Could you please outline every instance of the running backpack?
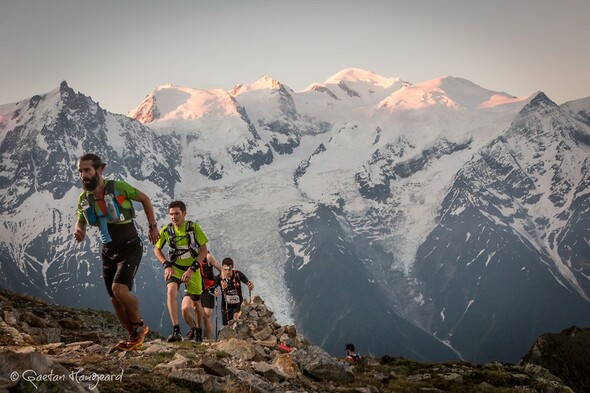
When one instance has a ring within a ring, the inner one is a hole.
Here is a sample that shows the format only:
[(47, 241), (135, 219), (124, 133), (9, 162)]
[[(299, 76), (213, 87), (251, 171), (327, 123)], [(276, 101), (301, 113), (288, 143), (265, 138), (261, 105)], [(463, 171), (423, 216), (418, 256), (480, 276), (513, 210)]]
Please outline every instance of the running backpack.
[[(90, 212), (94, 217), (88, 217), (87, 220), (90, 225), (98, 226), (98, 222), (97, 218), (101, 216), (109, 216), (105, 211), (97, 214), (94, 207), (95, 201), (104, 201), (104, 195), (112, 195), (114, 203), (116, 203), (118, 210), (123, 216), (125, 220), (133, 219), (136, 216), (132, 201), (130, 204), (130, 208), (124, 208), (122, 205), (126, 199), (124, 195), (115, 190), (115, 180), (105, 180), (105, 185), (102, 199), (95, 199), (93, 193), (86, 193), (86, 199), (91, 209), (85, 213), (87, 214)], [(119, 220), (112, 220), (108, 222), (119, 222)], [(101, 209), (100, 204), (98, 209)]]
[[(198, 253), (198, 249), (200, 245), (197, 240), (192, 221), (185, 221), (185, 229), (186, 235), (188, 242), (188, 250), (191, 256), (196, 260)], [(187, 251), (186, 249), (179, 249), (176, 243), (176, 235), (174, 230), (174, 226), (171, 222), (167, 227), (169, 242), (169, 258), (172, 263), (174, 263), (176, 259)], [(193, 241), (196, 246), (197, 247), (193, 246)]]
[(228, 286), (223, 292), (223, 297), (227, 305), (228, 304), (240, 304), (241, 300), (242, 300), (241, 283), (239, 279), (239, 270), (232, 270), (232, 275), (231, 279), (226, 279), (229, 285), (229, 281), (233, 281), (233, 287), (231, 291), (235, 291), (235, 294), (231, 294), (226, 291), (230, 291)]
[(199, 264), (200, 266), (200, 271), (202, 279), (203, 288), (204, 290), (210, 288), (214, 283), (215, 277), (213, 271), (213, 266), (209, 264), (209, 263), (206, 256), (203, 262)]

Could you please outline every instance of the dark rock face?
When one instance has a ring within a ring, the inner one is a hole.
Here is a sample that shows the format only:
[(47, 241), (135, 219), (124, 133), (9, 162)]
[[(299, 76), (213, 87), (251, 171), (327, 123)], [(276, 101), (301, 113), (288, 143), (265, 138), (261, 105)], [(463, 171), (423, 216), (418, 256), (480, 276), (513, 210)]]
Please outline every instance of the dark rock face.
[[(377, 286), (366, 280), (366, 266), (357, 262), (371, 255), (371, 249), (359, 247), (349, 236), (350, 230), (342, 223), (346, 221), (338, 208), (321, 205), (310, 211), (297, 207), (292, 208), (281, 217), (281, 235), (288, 247), (288, 254), (286, 278), (296, 303), (297, 319), (307, 337), (333, 355), (342, 354), (344, 344), (350, 339), (363, 348), (370, 348), (371, 352), (378, 354), (394, 353), (420, 359), (437, 359), (441, 360), (458, 359), (453, 351), (398, 315), (393, 305), (387, 301)], [(338, 285), (325, 286), (326, 277)], [(366, 334), (366, 324), (370, 323), (372, 334)], [(364, 323), (357, 323), (357, 316), (362, 316)], [(309, 259), (314, 259), (315, 263), (305, 263)]]
[(223, 176), (223, 165), (218, 163), (209, 155), (204, 157), (200, 167), (199, 173), (208, 178), (212, 180), (220, 180)]
[(424, 150), (416, 156), (400, 162), (394, 162), (405, 155), (406, 149), (411, 149), (412, 145), (405, 139), (401, 138), (397, 144), (388, 144), (383, 149), (374, 151), (370, 158), (369, 165), (378, 167), (380, 176), (373, 180), (365, 167), (365, 170), (356, 174), (355, 179), (359, 187), (359, 191), (365, 198), (374, 200), (380, 202), (385, 202), (391, 195), (391, 182), (399, 178), (408, 178), (420, 171), (427, 165), (435, 165), (437, 160), (444, 156), (448, 156), (469, 148), (472, 142), (472, 139), (459, 143), (450, 142), (444, 138), (435, 143), (434, 145)]
[(539, 336), (530, 350), (523, 358), (521, 364), (534, 364), (539, 365), (548, 370), (577, 392), (586, 392), (590, 391), (590, 363), (588, 360), (590, 356), (590, 328), (579, 328), (574, 326), (557, 333), (549, 333)]
[(264, 145), (264, 149), (258, 149), (258, 145), (251, 141), (244, 146), (236, 147), (235, 145), (229, 152), (235, 163), (240, 163), (245, 165), (258, 172), (262, 166), (270, 164), (273, 160), (273, 156), (272, 151), (268, 145), (269, 144)]
[(388, 183), (375, 183), (372, 179), (370, 173), (366, 172), (360, 172), (355, 175), (355, 181), (357, 182), (361, 195), (365, 198), (371, 199), (376, 201), (383, 202), (391, 195), (391, 190)]
[(320, 144), (316, 149), (309, 159), (303, 160), (298, 166), (294, 172), (293, 176), (293, 180), (295, 184), (297, 184), (299, 179), (304, 175), (305, 175), (307, 168), (309, 167), (311, 158), (320, 154), (326, 151), (324, 144)]
[(361, 96), (358, 92), (350, 88), (344, 81), (340, 81), (338, 84), (338, 87), (344, 91), (349, 97), (358, 98), (362, 97)]
[(305, 130), (300, 130), (297, 125), (300, 120), (295, 104), (294, 99), (284, 86), (280, 85), (279, 89), (275, 90), (273, 94), (276, 98), (280, 112), (278, 118), (264, 121), (262, 120), (259, 121), (259, 127), (268, 131), (271, 138), (269, 142), (270, 146), (279, 154), (283, 155), (293, 153), (294, 149), (300, 145), (300, 139)]
[(424, 150), (419, 156), (397, 164), (393, 168), (393, 173), (402, 178), (410, 176), (423, 168), (426, 164), (442, 157), (446, 155), (450, 155), (456, 152), (469, 148), (472, 142), (471, 139), (461, 143), (453, 143), (443, 138), (430, 148)]

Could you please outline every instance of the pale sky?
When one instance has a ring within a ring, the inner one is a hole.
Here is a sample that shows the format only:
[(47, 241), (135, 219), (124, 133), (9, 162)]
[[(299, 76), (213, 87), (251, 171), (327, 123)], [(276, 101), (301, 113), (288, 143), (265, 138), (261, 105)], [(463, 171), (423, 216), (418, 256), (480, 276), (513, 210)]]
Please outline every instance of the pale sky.
[(0, 106), (56, 89), (63, 79), (75, 90), (90, 96), (108, 111), (126, 114), (159, 85), (168, 83), (200, 89), (220, 88), (228, 91), (236, 84), (253, 82), (266, 74), (299, 92), (312, 83), (324, 81), (344, 68), (362, 68), (386, 77), (398, 77), (413, 84), (448, 75), (467, 79), (487, 89), (505, 92), (519, 97), (543, 90), (556, 104), (590, 96), (590, 1), (558, 0), (388, 0), (329, 1), (325, 0), (235, 0), (165, 0), (0, 0)]

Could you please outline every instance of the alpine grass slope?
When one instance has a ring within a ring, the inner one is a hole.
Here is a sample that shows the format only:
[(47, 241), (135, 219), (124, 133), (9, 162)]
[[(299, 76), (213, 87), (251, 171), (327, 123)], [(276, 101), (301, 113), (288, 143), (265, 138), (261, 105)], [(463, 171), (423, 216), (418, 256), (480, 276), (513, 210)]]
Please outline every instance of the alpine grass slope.
[[(190, 219), (197, 219), (209, 238), (209, 248), (219, 259), (229, 255), (250, 278), (282, 323), (293, 321), (306, 337), (333, 354), (340, 354), (346, 342), (353, 342), (362, 353), (398, 355), (420, 360), (519, 361), (539, 334), (590, 323), (589, 237), (590, 98), (557, 105), (541, 92), (520, 98), (482, 88), (464, 79), (447, 76), (415, 84), (357, 69), (347, 69), (298, 93), (268, 76), (228, 91), (198, 89), (169, 85), (159, 86), (126, 116), (108, 112), (83, 94), (75, 92), (64, 82), (54, 91), (0, 107), (0, 182), (2, 186), (1, 286), (70, 305), (110, 308), (100, 277), (99, 243), (92, 229), (84, 243), (75, 246), (71, 234), (79, 186), (75, 159), (85, 151), (97, 152), (108, 162), (107, 173), (131, 182), (151, 197), (161, 226), (167, 222), (166, 207), (172, 198), (187, 201)], [(135, 284), (144, 317), (155, 328), (169, 329), (161, 270), (146, 240), (146, 253)], [(137, 214), (141, 232), (147, 227), (142, 211)]]

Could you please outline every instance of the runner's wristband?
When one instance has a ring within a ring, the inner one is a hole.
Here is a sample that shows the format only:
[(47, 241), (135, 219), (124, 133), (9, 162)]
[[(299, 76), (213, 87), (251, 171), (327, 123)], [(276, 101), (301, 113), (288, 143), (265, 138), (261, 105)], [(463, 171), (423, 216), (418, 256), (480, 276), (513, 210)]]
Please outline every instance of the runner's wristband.
[(165, 269), (168, 268), (172, 267), (171, 261), (170, 263), (167, 259), (163, 264), (163, 265)]
[(194, 261), (192, 265), (191, 263), (190, 269), (194, 272), (197, 272), (195, 271), (199, 268), (198, 267), (196, 260), (195, 263)]

